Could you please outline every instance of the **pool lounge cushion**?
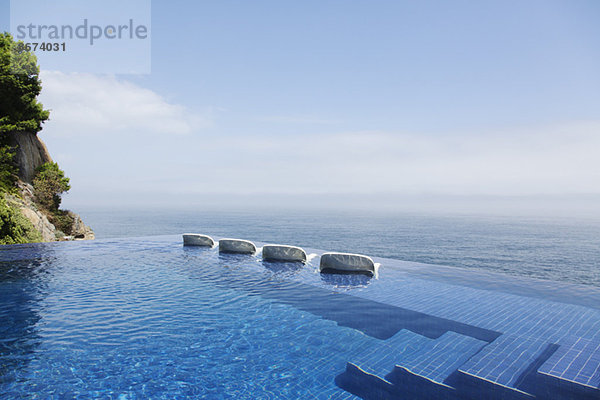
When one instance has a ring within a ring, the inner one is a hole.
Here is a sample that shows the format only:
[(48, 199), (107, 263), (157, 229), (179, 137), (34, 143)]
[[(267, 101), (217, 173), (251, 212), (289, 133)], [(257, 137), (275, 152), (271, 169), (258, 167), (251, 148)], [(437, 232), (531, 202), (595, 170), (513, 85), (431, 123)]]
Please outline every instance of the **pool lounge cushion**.
[(220, 239), (219, 242), (219, 251), (222, 252), (229, 253), (252, 254), (256, 253), (256, 246), (251, 242), (246, 240), (234, 239)]
[(264, 260), (275, 261), (306, 262), (307, 258), (306, 252), (302, 248), (294, 246), (282, 245), (264, 245), (262, 252), (262, 256)]
[(329, 252), (331, 253), (324, 253), (320, 259), (320, 272), (347, 273), (359, 273), (374, 274), (375, 270), (375, 265), (373, 261), (370, 257), (358, 254)]
[(183, 244), (186, 246), (204, 246), (213, 247), (215, 244), (214, 240), (209, 236), (198, 234), (187, 233), (183, 235)]

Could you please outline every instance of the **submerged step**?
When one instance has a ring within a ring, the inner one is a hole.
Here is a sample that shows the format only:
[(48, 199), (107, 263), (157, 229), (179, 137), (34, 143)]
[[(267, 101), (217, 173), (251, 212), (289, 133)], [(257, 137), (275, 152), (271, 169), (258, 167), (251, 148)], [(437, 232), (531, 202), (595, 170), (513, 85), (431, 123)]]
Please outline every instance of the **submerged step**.
[(370, 257), (363, 255), (347, 253), (329, 252), (323, 254), (320, 259), (320, 271), (328, 273), (364, 273), (372, 275), (375, 273), (375, 265), (373, 261)]
[(378, 342), (379, 345), (367, 348), (347, 363), (345, 372), (337, 376), (335, 381), (338, 386), (348, 392), (366, 399), (375, 398), (394, 398), (394, 386), (387, 380), (386, 375), (393, 371), (398, 359), (416, 352), (425, 345), (434, 340), (405, 329), (402, 329), (391, 338)]
[(402, 329), (392, 337), (382, 342), (380, 346), (368, 349), (355, 357), (349, 362), (361, 370), (369, 374), (383, 378), (393, 370), (399, 360), (417, 353), (428, 344), (434, 342), (434, 340), (405, 329)]
[[(449, 331), (434, 341), (430, 342), (416, 353), (402, 358), (397, 364), (393, 374), (389, 378), (392, 383), (403, 386), (408, 389), (412, 389), (417, 385), (432, 395), (451, 387), (452, 383), (447, 380), (463, 364), (489, 343), (474, 338)], [(429, 383), (434, 385), (426, 385)]]
[(458, 367), (489, 343), (450, 331), (435, 339), (431, 339), (406, 330), (401, 330), (398, 334), (376, 347), (356, 356), (346, 367), (346, 372), (338, 377), (337, 381), (342, 388), (365, 398), (413, 398), (408, 395), (420, 398), (457, 398), (456, 392), (446, 380), (456, 372)]
[(220, 239), (219, 242), (219, 251), (222, 252), (229, 253), (250, 254), (254, 254), (256, 251), (256, 246), (251, 242), (246, 240), (236, 239)]
[(204, 246), (213, 247), (215, 244), (214, 240), (210, 236), (198, 234), (191, 233), (183, 234), (183, 244), (186, 246)]
[(307, 258), (306, 252), (302, 248), (294, 246), (282, 245), (264, 245), (262, 252), (262, 256), (264, 260), (273, 261), (281, 261), (302, 262), (306, 262)]
[(576, 399), (600, 399), (600, 342), (581, 338), (570, 338), (563, 342), (554, 354), (544, 362), (537, 372), (537, 390), (536, 395), (541, 398), (552, 396), (559, 398), (571, 398), (575, 395)]
[(456, 383), (457, 388), (466, 399), (478, 399), (477, 393), (486, 393), (486, 399), (530, 399), (534, 398), (531, 392), (523, 388), (524, 382), (534, 375), (540, 360), (544, 360), (555, 350), (555, 346), (541, 339), (506, 334), (499, 337), (493, 342), (485, 347), (462, 366), (459, 368)]

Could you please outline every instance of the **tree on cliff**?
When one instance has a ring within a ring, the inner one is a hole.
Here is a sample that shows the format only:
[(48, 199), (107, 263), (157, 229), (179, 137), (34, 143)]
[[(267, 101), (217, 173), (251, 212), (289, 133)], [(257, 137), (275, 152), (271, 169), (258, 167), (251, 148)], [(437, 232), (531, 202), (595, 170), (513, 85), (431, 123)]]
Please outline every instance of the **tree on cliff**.
[(46, 210), (53, 213), (58, 211), (60, 206), (62, 193), (66, 192), (70, 189), (69, 178), (65, 177), (64, 173), (59, 167), (57, 163), (46, 163), (39, 167), (33, 182), (35, 197), (37, 204), (42, 206)]
[(49, 118), (49, 111), (43, 109), (43, 105), (36, 100), (41, 91), (41, 82), (39, 78), (39, 69), (36, 56), (25, 48), (22, 42), (15, 42), (9, 33), (0, 33), (0, 134), (11, 132), (21, 132), (26, 131), (36, 133), (42, 129), (42, 123)]
[(37, 205), (46, 215), (52, 224), (61, 231), (66, 234), (71, 234), (72, 227), (74, 221), (72, 215), (67, 211), (60, 210), (61, 196), (70, 189), (69, 179), (59, 167), (57, 163), (46, 163), (37, 168), (35, 177), (33, 181), (34, 199)]
[(39, 69), (35, 55), (25, 49), (22, 42), (15, 42), (9, 33), (0, 33), (0, 190), (4, 192), (14, 190), (15, 182), (17, 178), (18, 170), (15, 164), (15, 149), (9, 145), (8, 134), (23, 132), (37, 133), (41, 130), (43, 122), (49, 118), (49, 111), (43, 109), (43, 105), (36, 100), (41, 91), (41, 82), (39, 78)]

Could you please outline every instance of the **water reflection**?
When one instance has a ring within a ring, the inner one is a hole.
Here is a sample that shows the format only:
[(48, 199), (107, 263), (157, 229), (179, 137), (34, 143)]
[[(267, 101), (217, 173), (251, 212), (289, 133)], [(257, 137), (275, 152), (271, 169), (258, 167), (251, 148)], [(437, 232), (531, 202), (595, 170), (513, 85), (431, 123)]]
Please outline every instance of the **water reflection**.
[(238, 264), (239, 263), (251, 261), (254, 259), (254, 255), (250, 254), (233, 253), (227, 252), (218, 252), (218, 256), (219, 260), (226, 262), (230, 262)]
[(374, 277), (370, 274), (344, 273), (336, 272), (338, 273), (322, 273), (320, 274), (322, 282), (333, 286), (337, 288), (347, 288), (364, 287), (368, 286), (371, 282)]
[(301, 262), (284, 262), (272, 261), (262, 260), (262, 266), (266, 269), (274, 274), (286, 276), (290, 276), (295, 275), (301, 271), (305, 266), (305, 264)]

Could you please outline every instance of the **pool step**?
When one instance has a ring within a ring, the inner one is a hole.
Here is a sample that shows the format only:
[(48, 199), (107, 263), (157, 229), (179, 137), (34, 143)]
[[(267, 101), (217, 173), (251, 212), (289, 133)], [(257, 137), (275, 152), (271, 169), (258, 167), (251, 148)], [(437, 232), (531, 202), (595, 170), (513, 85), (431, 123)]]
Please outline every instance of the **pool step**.
[(457, 368), (488, 343), (453, 332), (447, 332), (437, 339), (431, 339), (402, 329), (397, 335), (385, 341), (379, 346), (364, 352), (347, 364), (346, 371), (335, 379), (339, 386), (366, 399), (389, 398), (422, 398), (453, 399), (457, 398), (454, 388), (444, 382), (457, 370)]
[(417, 353), (402, 358), (397, 364), (394, 370), (387, 378), (393, 384), (402, 388), (404, 392), (412, 392), (416, 395), (421, 395), (425, 398), (453, 398), (455, 394), (452, 378), (458, 368), (489, 343), (474, 338), (449, 331), (436, 340), (428, 343)]
[(421, 353), (421, 349), (436, 340), (426, 337), (405, 329), (403, 329), (391, 338), (382, 342), (380, 346), (374, 347), (365, 351), (353, 359), (350, 363), (366, 373), (380, 377), (385, 380), (384, 376), (388, 374), (393, 370), (399, 359)]
[(484, 392), (486, 399), (516, 400), (536, 398), (533, 393), (536, 386), (536, 371), (556, 350), (557, 346), (541, 339), (506, 334), (501, 336), (485, 347), (459, 368), (454, 378), (454, 385), (464, 399), (479, 399)]
[(504, 334), (490, 343), (449, 331), (436, 339), (431, 339), (406, 330), (402, 330), (393, 337), (382, 342), (379, 346), (366, 350), (347, 363), (346, 371), (335, 379), (338, 386), (365, 399), (409, 399), (478, 400), (483, 398), (493, 400), (528, 400), (541, 399), (564, 400), (600, 400), (600, 341), (580, 338), (562, 339), (560, 345), (537, 338)]
[(600, 342), (579, 338), (571, 338), (563, 341), (554, 354), (544, 362), (537, 371), (536, 395), (540, 398), (548, 398), (555, 397), (563, 399), (600, 399)]
[(384, 377), (394, 369), (398, 359), (405, 355), (417, 353), (424, 345), (434, 340), (405, 329), (402, 329), (389, 339), (380, 341), (378, 346), (373, 346), (356, 355), (351, 361), (347, 363), (345, 372), (336, 377), (336, 384), (341, 388), (364, 399), (392, 399), (396, 397), (393, 385)]

